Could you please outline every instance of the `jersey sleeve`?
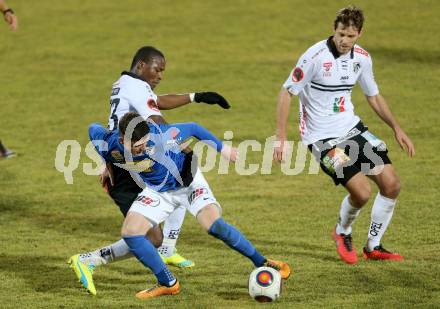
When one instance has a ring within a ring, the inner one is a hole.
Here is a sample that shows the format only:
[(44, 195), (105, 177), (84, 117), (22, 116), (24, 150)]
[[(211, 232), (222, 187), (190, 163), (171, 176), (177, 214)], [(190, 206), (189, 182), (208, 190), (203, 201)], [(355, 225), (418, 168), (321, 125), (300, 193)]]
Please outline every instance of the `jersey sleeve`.
[(374, 78), (373, 70), (372, 65), (372, 61), (371, 56), (367, 56), (364, 61), (361, 70), (360, 75), (358, 80), (359, 84), (363, 91), (365, 95), (370, 96), (375, 96), (375, 95), (379, 94), (379, 90)]
[(317, 67), (316, 60), (312, 59), (310, 50), (302, 55), (286, 80), (282, 86), (290, 93), (294, 95), (298, 95), (308, 83), (310, 83), (315, 73)]
[(144, 89), (138, 89), (134, 95), (130, 98), (126, 98), (133, 109), (141, 116), (145, 119), (147, 119), (153, 115), (157, 115), (161, 116), (162, 115), (158, 107), (157, 102), (158, 98), (150, 89), (142, 87)]
[(182, 123), (174, 124), (170, 125), (171, 130), (171, 134), (173, 134), (173, 128), (176, 128), (173, 138), (179, 140), (185, 140), (190, 137), (194, 137), (203, 142), (215, 148), (219, 153), (223, 147), (223, 142), (220, 140), (213, 134), (208, 130), (202, 126), (194, 122), (191, 123)]
[(107, 161), (108, 149), (108, 145), (105, 139), (106, 136), (108, 131), (103, 127), (100, 124), (94, 123), (89, 126), (89, 138), (95, 147), (95, 148), (98, 153), (103, 159)]

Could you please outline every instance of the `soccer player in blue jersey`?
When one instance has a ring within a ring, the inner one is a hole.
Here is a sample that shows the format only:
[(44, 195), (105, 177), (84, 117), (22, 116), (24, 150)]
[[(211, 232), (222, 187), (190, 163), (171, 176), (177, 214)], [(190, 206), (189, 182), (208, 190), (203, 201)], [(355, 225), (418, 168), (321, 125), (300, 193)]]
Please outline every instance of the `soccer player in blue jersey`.
[[(117, 129), (119, 120), (126, 113), (131, 111), (136, 112), (145, 119), (150, 119), (157, 123), (166, 123), (161, 111), (175, 108), (192, 103), (196, 104), (203, 103), (219, 106), (224, 109), (230, 108), (228, 101), (221, 95), (215, 92), (200, 92), (181, 94), (170, 94), (156, 95), (155, 90), (163, 79), (166, 66), (165, 56), (161, 51), (151, 46), (144, 46), (137, 50), (133, 57), (129, 71), (122, 72), (118, 80), (113, 83), (110, 98), (110, 112), (108, 120), (108, 130)], [(176, 244), (180, 234), (186, 211), (185, 209), (176, 209), (163, 224), (163, 233), (160, 226), (150, 230), (147, 236), (158, 248), (160, 254), (166, 264), (181, 268), (189, 268), (195, 266), (194, 262), (185, 258), (177, 252)], [(108, 164), (100, 176), (100, 182), (125, 217), (132, 204), (142, 189), (132, 178), (126, 170), (112, 164)], [(73, 255), (69, 258), (68, 262), (81, 281), (83, 271), (91, 273), (98, 267), (132, 257), (128, 245), (122, 239), (91, 251)], [(90, 280), (83, 282), (84, 286), (92, 295), (97, 295), (92, 276)]]
[(192, 136), (212, 146), (225, 157), (235, 162), (237, 155), (237, 150), (223, 143), (207, 130), (195, 123), (149, 125), (136, 113), (131, 112), (123, 116), (119, 123), (119, 131), (110, 132), (101, 126), (96, 124), (91, 125), (89, 129), (89, 135), (98, 152), (105, 161), (120, 164), (133, 171), (137, 169), (142, 165), (142, 171), (135, 172), (146, 185), (130, 209), (122, 226), (121, 235), (137, 259), (146, 267), (152, 270), (158, 281), (158, 285), (152, 288), (138, 292), (135, 296), (142, 299), (165, 295), (172, 295), (180, 293), (180, 284), (164, 263), (149, 239), (145, 238), (146, 233), (152, 228), (164, 221), (176, 208), (183, 207), (193, 214), (204, 230), (251, 260), (256, 267), (266, 265), (279, 270), (282, 278), (287, 279), (290, 274), (290, 268), (288, 264), (280, 261), (269, 260), (262, 256), (248, 240), (234, 227), (221, 218), (221, 208), (196, 164), (192, 164), (193, 155), (180, 151), (179, 144)]

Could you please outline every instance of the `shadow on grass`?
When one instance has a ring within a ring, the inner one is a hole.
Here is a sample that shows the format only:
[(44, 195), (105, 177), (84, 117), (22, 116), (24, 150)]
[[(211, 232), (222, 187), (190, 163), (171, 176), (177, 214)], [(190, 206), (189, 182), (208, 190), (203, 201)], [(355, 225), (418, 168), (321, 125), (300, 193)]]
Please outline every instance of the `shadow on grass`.
[(96, 210), (89, 213), (84, 213), (84, 211), (69, 211), (64, 208), (62, 204), (56, 207), (52, 205), (46, 205), (42, 202), (24, 198), (19, 196), (11, 196), (0, 199), (0, 213), (2, 214), (0, 221), (9, 222), (20, 220), (22, 223), (36, 231), (46, 231), (49, 229), (68, 235), (75, 234), (79, 237), (94, 235), (112, 235), (119, 231), (122, 223), (122, 217), (115, 216), (116, 208), (109, 204), (108, 213)]
[(73, 288), (75, 284), (74, 275), (68, 273), (69, 271), (67, 264), (60, 266), (60, 261), (58, 258), (45, 256), (21, 256), (0, 254), (0, 270), (6, 273), (10, 273), (14, 276), (18, 276), (24, 280), (28, 286), (36, 292), (43, 293), (65, 293), (65, 289), (71, 287)]

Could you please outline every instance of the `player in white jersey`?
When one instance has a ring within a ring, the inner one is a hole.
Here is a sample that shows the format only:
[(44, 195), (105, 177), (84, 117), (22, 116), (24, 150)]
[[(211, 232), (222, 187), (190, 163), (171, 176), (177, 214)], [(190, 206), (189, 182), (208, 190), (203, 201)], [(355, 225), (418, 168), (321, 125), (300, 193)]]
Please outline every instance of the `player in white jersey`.
[[(144, 46), (137, 51), (133, 58), (130, 70), (122, 72), (121, 76), (113, 85), (110, 100), (110, 114), (108, 124), (110, 130), (117, 129), (119, 120), (128, 112), (137, 112), (145, 119), (149, 119), (157, 123), (165, 123), (160, 110), (176, 108), (192, 102), (212, 104), (217, 104), (226, 109), (230, 108), (229, 104), (220, 94), (213, 92), (204, 92), (185, 94), (171, 94), (158, 96), (152, 91), (161, 82), (166, 63), (163, 53), (151, 46)], [(126, 243), (121, 238), (119, 241), (90, 252), (72, 256), (69, 261), (85, 288), (92, 294), (96, 294), (92, 276), (93, 271), (97, 266), (124, 259), (132, 256)], [(185, 209), (177, 208), (165, 221), (162, 234), (160, 227), (150, 230), (147, 236), (156, 245), (163, 259), (167, 264), (182, 268), (193, 267), (194, 263), (178, 254), (175, 247), (185, 216)], [(131, 177), (128, 171), (111, 164), (107, 164), (107, 168), (100, 178), (101, 183), (118, 206), (125, 217), (131, 205), (142, 190)], [(84, 272), (88, 273), (88, 278), (80, 277)]]
[(307, 145), (319, 161), (324, 172), (333, 178), (335, 184), (342, 184), (349, 193), (342, 201), (339, 220), (333, 232), (333, 237), (336, 241), (337, 251), (342, 260), (349, 264), (357, 263), (357, 255), (351, 239), (352, 225), (360, 210), (370, 198), (371, 188), (368, 178), (372, 179), (380, 189), (373, 204), (367, 242), (363, 250), (363, 255), (366, 259), (385, 260), (402, 260), (403, 256), (385, 250), (381, 244), (381, 239), (391, 219), (400, 189), (399, 179), (388, 157), (385, 143), (373, 135), (354, 112), (354, 108), (351, 98), (351, 90), (358, 81), (369, 104), (382, 120), (393, 129), (397, 141), (401, 147), (406, 149), (410, 157), (416, 153), (412, 142), (402, 129), (391, 112), (384, 98), (380, 94), (373, 75), (371, 55), (355, 43), (360, 36), (364, 19), (362, 11), (356, 7), (350, 6), (339, 11), (334, 23), (334, 35), (326, 40), (316, 43), (302, 55), (281, 89), (278, 100), (277, 115), (277, 139), (280, 145), (274, 149), (274, 160), (282, 162), (286, 149), (285, 145), (289, 109), (292, 95), (299, 95), (300, 114), (299, 127), (302, 142)]

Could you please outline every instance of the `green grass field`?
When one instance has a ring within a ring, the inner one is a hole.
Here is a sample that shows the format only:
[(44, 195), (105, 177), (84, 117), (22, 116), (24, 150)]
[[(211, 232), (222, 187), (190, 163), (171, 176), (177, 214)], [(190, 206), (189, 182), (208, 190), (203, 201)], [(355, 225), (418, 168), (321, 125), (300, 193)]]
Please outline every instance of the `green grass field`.
[[(56, 146), (63, 140), (77, 139), (84, 150), (87, 140), (87, 125), (92, 122), (106, 122), (109, 110), (108, 100), (112, 84), (129, 64), (136, 49), (143, 45), (155, 45), (167, 56), (167, 71), (157, 93), (180, 93), (199, 90), (215, 90), (228, 98), (234, 108), (226, 111), (208, 105), (194, 105), (163, 113), (169, 122), (197, 121), (220, 136), (228, 129), (234, 132), (234, 145), (245, 139), (264, 140), (275, 133), (275, 108), (278, 91), (299, 56), (312, 44), (330, 35), (335, 12), (349, 1), (248, 1), (244, 0), (202, 1), (120, 1), (98, 0), (90, 1), (56, 0), (24, 1), (9, 0), (19, 19), (19, 31), (11, 34), (4, 23), (0, 22), (0, 139), (19, 154), (16, 158), (0, 161), (0, 308), (137, 308), (149, 306), (188, 308), (235, 308), (259, 306), (247, 294), (247, 282), (252, 264), (203, 232), (192, 217), (188, 214), (178, 245), (180, 252), (196, 262), (194, 270), (175, 270), (183, 288), (181, 295), (141, 302), (135, 299), (134, 293), (154, 283), (154, 277), (135, 260), (128, 260), (98, 269), (94, 279), (99, 294), (93, 298), (82, 289), (66, 263), (70, 255), (118, 240), (122, 216), (100, 187), (96, 177), (83, 175), (81, 164), (74, 174), (74, 184), (68, 185), (54, 166)], [(375, 133), (387, 141), (392, 159), (401, 179), (402, 190), (393, 220), (384, 238), (385, 246), (402, 253), (407, 259), (402, 263), (377, 263), (361, 261), (355, 266), (344, 265), (337, 257), (331, 235), (345, 191), (323, 174), (285, 176), (275, 164), (270, 175), (239, 176), (231, 165), (228, 175), (217, 175), (215, 170), (205, 175), (224, 209), (224, 217), (243, 231), (265, 255), (290, 262), (295, 274), (284, 285), (281, 299), (270, 307), (280, 308), (303, 307), (347, 308), (440, 307), (439, 180), (439, 142), (438, 109), (440, 76), (439, 1), (434, 0), (356, 1), (366, 13), (365, 33), (358, 43), (372, 54), (379, 86), (401, 124), (415, 143), (417, 155), (409, 160), (395, 142), (391, 130), (370, 110), (358, 86), (353, 94), (357, 112)], [(353, 237), (358, 250), (363, 247), (369, 222), (371, 201), (355, 223)], [(298, 141), (296, 98), (291, 115), (290, 138)], [(250, 163), (261, 162), (262, 152), (249, 154)], [(81, 163), (90, 161), (82, 150)]]

